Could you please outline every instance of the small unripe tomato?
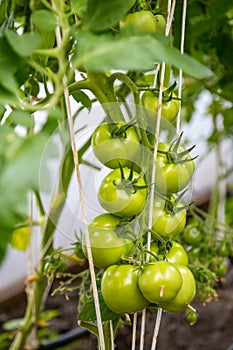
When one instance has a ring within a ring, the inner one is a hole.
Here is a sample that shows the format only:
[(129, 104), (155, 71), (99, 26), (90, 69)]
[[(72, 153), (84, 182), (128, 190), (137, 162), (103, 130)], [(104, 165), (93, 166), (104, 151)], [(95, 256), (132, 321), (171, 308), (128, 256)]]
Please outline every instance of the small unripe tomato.
[[(145, 91), (142, 96), (142, 104), (146, 109), (145, 113), (144, 114), (144, 118), (146, 122), (150, 127), (154, 128), (156, 121), (158, 109), (158, 106), (159, 100), (157, 95), (150, 91)], [(175, 99), (178, 97), (177, 96), (173, 91), (172, 93), (172, 98), (162, 102), (161, 113), (162, 117), (166, 119), (170, 122), (172, 123), (176, 118), (179, 110), (179, 100)], [(166, 90), (165, 86), (163, 90)]]
[(142, 11), (135, 12), (127, 14), (124, 19), (120, 22), (120, 28), (123, 28), (127, 26), (132, 25), (136, 27), (137, 29), (141, 31), (156, 32), (156, 28), (157, 24), (156, 23), (155, 17), (150, 11), (146, 11), (142, 10)]
[(166, 19), (162, 16), (164, 15), (158, 14), (156, 16), (155, 14), (156, 28), (156, 32), (163, 34), (165, 33), (166, 23)]

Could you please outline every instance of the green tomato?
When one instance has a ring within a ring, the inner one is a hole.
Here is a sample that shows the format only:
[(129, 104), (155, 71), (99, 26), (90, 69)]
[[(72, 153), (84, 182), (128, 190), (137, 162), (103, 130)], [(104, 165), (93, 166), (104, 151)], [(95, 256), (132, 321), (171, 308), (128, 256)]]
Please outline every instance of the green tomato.
[(164, 34), (165, 32), (166, 24), (166, 20), (163, 15), (159, 14), (157, 14), (156, 16), (155, 14), (156, 28), (156, 32), (159, 33)]
[(191, 324), (189, 325), (194, 325), (197, 321), (198, 317), (197, 312), (189, 308), (187, 308), (185, 314), (187, 321)]
[[(159, 242), (152, 242), (150, 247), (150, 251), (156, 255), (157, 255), (159, 259), (162, 259), (174, 264), (179, 264), (183, 265), (188, 266), (188, 256), (183, 246), (179, 243), (173, 240), (172, 240), (164, 244), (159, 244)], [(155, 257), (154, 259), (153, 256), (150, 259), (150, 261), (155, 261)]]
[[(103, 179), (98, 191), (98, 197), (100, 205), (107, 211), (121, 217), (132, 217), (139, 214), (142, 210), (144, 206), (147, 195), (146, 183), (142, 177), (137, 173), (135, 171), (131, 172), (131, 170), (127, 168), (122, 169), (124, 175), (124, 179), (122, 179), (122, 173), (120, 168), (115, 169), (111, 172)], [(142, 186), (144, 188), (139, 188)]]
[(177, 266), (166, 261), (157, 261), (149, 264), (144, 267), (138, 277), (138, 284), (141, 291), (145, 298), (152, 303), (158, 304), (162, 302), (167, 302), (175, 298), (182, 285), (182, 279), (180, 271), (175, 267)]
[(212, 270), (216, 273), (217, 277), (219, 277), (219, 278), (223, 276), (227, 273), (228, 267), (227, 263), (225, 259), (221, 257), (216, 257), (218, 258), (213, 259), (211, 266)]
[(217, 254), (222, 257), (227, 257), (231, 255), (231, 246), (230, 242), (225, 239), (221, 242), (221, 243), (217, 249)]
[(135, 12), (127, 14), (124, 19), (120, 22), (120, 27), (121, 29), (126, 27), (130, 25), (135, 26), (138, 30), (143, 31), (152, 32), (156, 32), (157, 24), (155, 18), (155, 17), (150, 11), (146, 11), (142, 10), (142, 11)]
[[(154, 239), (158, 238), (157, 234), (163, 237), (168, 238), (172, 238), (180, 233), (184, 229), (186, 221), (186, 209), (180, 209), (184, 206), (180, 203), (178, 203), (174, 212), (169, 210), (166, 205), (166, 201), (157, 196), (154, 201), (153, 211), (152, 218), (152, 230), (155, 231), (151, 233)], [(170, 197), (171, 202), (174, 202), (175, 198), (174, 197)]]
[(101, 283), (101, 290), (104, 301), (108, 308), (115, 312), (120, 314), (129, 313), (134, 313), (142, 310), (147, 307), (149, 303), (144, 297), (140, 291), (138, 287), (138, 267), (131, 265), (112, 265), (107, 268), (104, 273)]
[[(144, 114), (144, 118), (147, 124), (148, 124), (153, 130), (155, 126), (158, 109), (158, 100), (159, 102), (158, 96), (156, 96), (153, 92), (149, 91), (145, 91), (142, 96), (142, 104), (146, 109)], [(172, 123), (176, 118), (179, 110), (179, 101), (175, 99), (172, 99), (168, 101), (163, 101), (162, 104), (161, 114), (163, 118), (167, 119), (168, 121)], [(172, 91), (172, 97), (177, 98), (176, 94)], [(163, 89), (166, 90), (166, 88)]]
[[(89, 235), (90, 239), (90, 243), (94, 265), (100, 268), (105, 268), (110, 265), (115, 264), (120, 262), (122, 258), (128, 256), (130, 252), (134, 245), (133, 240), (127, 239), (128, 235), (129, 226), (122, 223), (120, 218), (108, 213), (107, 213), (96, 216), (88, 226)], [(83, 236), (83, 242), (82, 246), (85, 256), (88, 257), (87, 250), (86, 242)], [(121, 230), (121, 236), (118, 235), (119, 230)], [(125, 232), (125, 238), (124, 235), (124, 230)]]
[(194, 246), (199, 245), (199, 244), (203, 239), (203, 233), (201, 229), (195, 224), (190, 224), (188, 225), (187, 225), (182, 235), (182, 240), (183, 238), (184, 243)]
[[(176, 154), (171, 153), (168, 157), (170, 145), (166, 143), (159, 143), (158, 148), (157, 160), (156, 177), (156, 182), (155, 184), (157, 191), (170, 194), (172, 193), (176, 193), (182, 190), (187, 186), (191, 179), (194, 172), (194, 162), (189, 154), (184, 155), (178, 162), (176, 159), (173, 160), (172, 157), (176, 158)], [(186, 151), (182, 145), (179, 145), (178, 149), (178, 153), (182, 155), (182, 152)]]
[[(93, 151), (96, 157), (101, 163), (110, 168), (118, 168), (120, 163), (122, 167), (131, 167), (133, 161), (137, 163), (139, 161), (140, 145), (138, 136), (134, 128), (131, 126), (127, 128), (126, 124), (124, 122), (120, 122), (116, 124), (110, 124), (106, 123), (99, 125), (92, 135), (92, 145)], [(126, 130), (123, 128), (126, 127)]]
[(181, 311), (189, 305), (193, 299), (196, 293), (196, 284), (195, 279), (191, 271), (187, 266), (181, 265), (176, 264), (175, 267), (179, 270), (182, 277), (182, 285), (174, 299), (168, 302), (164, 303), (163, 302), (159, 304), (160, 307), (167, 311), (172, 312), (177, 312)]

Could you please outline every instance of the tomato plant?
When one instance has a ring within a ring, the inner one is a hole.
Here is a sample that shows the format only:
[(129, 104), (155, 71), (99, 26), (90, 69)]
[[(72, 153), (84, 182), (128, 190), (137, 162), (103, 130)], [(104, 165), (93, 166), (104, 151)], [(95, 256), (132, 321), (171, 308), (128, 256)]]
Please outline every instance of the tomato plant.
[[(155, 290), (154, 294), (147, 296), (152, 300), (170, 305), (173, 301), (178, 303), (186, 288), (177, 264), (178, 260), (177, 244), (171, 241), (184, 224), (185, 210), (177, 204), (177, 211), (168, 207), (173, 201), (172, 196), (189, 185), (194, 171), (194, 159), (190, 154), (192, 150), (180, 144), (181, 121), (190, 122), (196, 109), (196, 101), (202, 101), (204, 94), (209, 93), (208, 118), (194, 114), (201, 122), (212, 119), (212, 130), (204, 142), (219, 150), (224, 137), (232, 142), (232, 71), (232, 3), (226, 0), (219, 6), (214, 6), (216, 1), (188, 1), (186, 41), (183, 54), (181, 45), (182, 2), (176, 2), (173, 14), (167, 1), (128, 0), (14, 1), (1, 0), (0, 13), (0, 156), (1, 173), (0, 180), (0, 230), (3, 236), (0, 242), (0, 263), (5, 259), (8, 248), (24, 248), (33, 243), (25, 239), (25, 246), (21, 245), (22, 228), (27, 226), (34, 237), (34, 230), (40, 230), (38, 256), (33, 257), (38, 264), (32, 264), (32, 276), (28, 276), (27, 283), (33, 283), (33, 288), (27, 287), (27, 309), (21, 327), (13, 333), (9, 350), (19, 350), (39, 344), (37, 326), (41, 317), (41, 307), (47, 295), (47, 288), (55, 276), (67, 276), (63, 262), (68, 255), (56, 249), (55, 235), (57, 231), (71, 240), (68, 234), (82, 233), (82, 224), (86, 225), (86, 212), (96, 210), (86, 200), (90, 178), (87, 169), (98, 171), (88, 156), (93, 150), (100, 162), (114, 170), (104, 178), (98, 193), (99, 202), (108, 213), (95, 218), (82, 235), (89, 234), (93, 259), (89, 259), (90, 276), (86, 270), (85, 283), (80, 285), (80, 300), (93, 296), (97, 306), (100, 278), (110, 263), (120, 269), (122, 261), (131, 261), (126, 269), (136, 269), (137, 273), (133, 273), (132, 304), (138, 292), (135, 274), (145, 293)], [(207, 215), (200, 215), (207, 223), (203, 239), (195, 246), (187, 248), (192, 272), (196, 279), (198, 295), (204, 303), (214, 294), (216, 281), (225, 270), (219, 263), (227, 262), (228, 247), (221, 245), (219, 231), (232, 244), (232, 218), (230, 206), (226, 223), (218, 224), (217, 207)], [(105, 347), (99, 339), (98, 348), (108, 350), (114, 347), (109, 335), (115, 335), (116, 320), (113, 315), (102, 313), (99, 318), (96, 306), (92, 320), (86, 320), (85, 326), (101, 338), (103, 328)], [(145, 265), (145, 240), (150, 238), (150, 230), (165, 246), (159, 248), (158, 260)], [(171, 202), (162, 209), (157, 201), (155, 227), (151, 228), (148, 209), (155, 186), (156, 195), (163, 195)], [(156, 116), (158, 105), (158, 86), (170, 87), (163, 90), (162, 115), (166, 126), (176, 121), (176, 128), (161, 129)], [(143, 148), (153, 155), (159, 141), (156, 168), (156, 178), (152, 178), (155, 159), (150, 163), (141, 159), (138, 149)], [(216, 188), (224, 177), (232, 174), (232, 167), (225, 163), (225, 159), (219, 159), (219, 165)], [(76, 177), (81, 211), (74, 206), (73, 173)], [(172, 84), (178, 80), (182, 91), (181, 101), (176, 97)], [(96, 119), (111, 122), (103, 124), (91, 135)], [(132, 305), (132, 310), (140, 310), (150, 301), (143, 300), (142, 305)], [(67, 281), (59, 290), (65, 293), (70, 291)], [(87, 254), (87, 235), (82, 241), (83, 251)], [(63, 216), (67, 203), (73, 207), (67, 216)], [(129, 311), (121, 304), (119, 288), (119, 312)], [(177, 109), (181, 104), (181, 119), (176, 119)], [(218, 190), (216, 197), (210, 204), (218, 202), (221, 195)], [(176, 131), (177, 141), (170, 143), (170, 138)], [(84, 257), (77, 243), (76, 255)], [(74, 228), (69, 225), (80, 214)], [(147, 135), (153, 129), (152, 143)], [(138, 236), (134, 245), (133, 228)], [(84, 279), (84, 274), (70, 277)], [(166, 23), (168, 36), (163, 35)], [(135, 222), (125, 223), (133, 217)], [(178, 72), (184, 72), (181, 80)], [(110, 317), (115, 321), (110, 326)]]
[(148, 306), (149, 302), (144, 297), (138, 287), (138, 275), (139, 271), (137, 266), (129, 265), (112, 265), (107, 268), (104, 273), (101, 283), (101, 289), (104, 301), (109, 308), (115, 312), (120, 314), (129, 313), (140, 311)]
[(92, 136), (92, 145), (93, 151), (98, 160), (103, 164), (110, 168), (118, 168), (120, 164), (123, 167), (130, 167), (132, 164), (132, 162), (139, 162), (139, 153), (140, 149), (139, 138), (137, 134), (132, 125), (128, 125), (122, 122), (117, 124), (109, 123), (105, 123), (100, 125), (94, 132)]
[[(108, 213), (107, 213), (96, 216), (88, 226), (89, 233), (90, 237), (90, 242), (92, 254), (94, 265), (100, 268), (105, 268), (109, 266), (120, 262), (122, 258), (127, 256), (133, 248), (133, 238), (134, 238), (132, 234), (129, 235), (129, 229), (127, 224), (122, 223), (120, 218)], [(86, 244), (83, 238), (83, 250), (86, 257), (87, 257), (87, 249)], [(121, 233), (119, 236), (117, 232)]]
[(147, 195), (147, 186), (143, 177), (131, 169), (125, 168), (116, 168), (105, 177), (100, 185), (98, 192), (98, 198), (101, 205), (105, 210), (116, 215), (124, 217), (132, 217), (139, 214), (142, 210), (144, 206)]
[(141, 291), (145, 298), (152, 303), (158, 304), (161, 302), (166, 302), (176, 297), (177, 294), (181, 287), (182, 283), (182, 279), (180, 271), (177, 269), (175, 264), (170, 263), (166, 261), (158, 261), (149, 264), (143, 267), (138, 277), (138, 284)]

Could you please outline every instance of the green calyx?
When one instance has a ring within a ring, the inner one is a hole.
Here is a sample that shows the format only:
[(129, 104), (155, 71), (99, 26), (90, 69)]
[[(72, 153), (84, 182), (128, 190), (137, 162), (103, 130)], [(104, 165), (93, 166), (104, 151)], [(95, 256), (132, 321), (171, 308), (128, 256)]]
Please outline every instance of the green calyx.
[(124, 171), (124, 170), (119, 162), (119, 167), (121, 174), (121, 178), (120, 182), (113, 181), (114, 187), (115, 185), (117, 189), (122, 190), (123, 190), (129, 195), (135, 194), (137, 191), (138, 190), (143, 189), (147, 189), (148, 187), (147, 185), (143, 186), (138, 186), (137, 183), (141, 178), (143, 175), (143, 173), (138, 176), (137, 178), (133, 178), (134, 173), (133, 168), (133, 166), (131, 167), (130, 172), (127, 179), (125, 176)]
[(196, 159), (199, 156), (191, 157), (190, 157), (189, 153), (194, 149), (196, 145), (194, 145), (187, 149), (183, 151), (179, 152), (179, 148), (182, 136), (183, 136), (183, 132), (182, 132), (177, 139), (174, 140), (167, 151), (165, 151), (158, 149), (158, 153), (165, 154), (167, 158), (167, 160), (171, 163), (180, 164), (190, 162)]

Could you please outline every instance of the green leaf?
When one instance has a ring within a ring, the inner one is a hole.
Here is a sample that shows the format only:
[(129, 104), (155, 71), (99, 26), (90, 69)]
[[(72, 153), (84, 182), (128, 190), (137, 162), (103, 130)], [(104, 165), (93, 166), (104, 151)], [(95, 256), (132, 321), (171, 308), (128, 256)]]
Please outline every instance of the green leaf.
[(34, 123), (32, 118), (30, 114), (24, 111), (18, 110), (13, 110), (10, 114), (8, 118), (15, 124), (17, 125), (21, 125), (27, 128), (29, 128), (33, 127)]
[(87, 5), (87, 9), (83, 24), (85, 29), (89, 29), (95, 31), (102, 31), (107, 29), (113, 26), (119, 22), (129, 9), (131, 1), (132, 0), (89, 0)]
[(32, 18), (32, 21), (37, 28), (44, 31), (52, 31), (56, 28), (57, 24), (57, 21), (53, 13), (45, 9), (40, 9), (42, 10), (35, 11), (32, 15), (31, 20)]
[(36, 48), (38, 48), (41, 43), (41, 38), (39, 34), (31, 33), (26, 33), (22, 35), (19, 35), (12, 31), (8, 30), (5, 33), (6, 38), (11, 47), (18, 55), (23, 57), (30, 56)]
[(80, 91), (76, 91), (72, 93), (72, 95), (76, 102), (81, 102), (83, 106), (87, 108), (90, 111), (92, 105), (92, 101), (91, 100), (88, 96), (88, 95), (84, 93), (85, 92), (78, 90)]
[(72, 11), (78, 15), (80, 19), (84, 19), (83, 18), (86, 12), (87, 4), (88, 0), (71, 0), (71, 7)]
[[(88, 322), (91, 321), (96, 321), (96, 313), (95, 308), (94, 299), (92, 296), (84, 305), (81, 310), (78, 317), (79, 320)], [(104, 302), (101, 292), (98, 293), (99, 297), (99, 300), (101, 312), (101, 318), (102, 322), (108, 321), (110, 320), (119, 319), (120, 315), (112, 311), (108, 308)]]
[(201, 79), (211, 77), (213, 74), (207, 67), (199, 63), (198, 61), (187, 55), (182, 55), (178, 49), (170, 46), (169, 42), (162, 37), (161, 36), (155, 37), (148, 35), (138, 35), (124, 36), (118, 35), (114, 36), (105, 34), (99, 35), (95, 35), (88, 32), (83, 32), (78, 36), (79, 44), (78, 49), (75, 53), (73, 60), (76, 67), (84, 66), (88, 71), (105, 71), (113, 69), (134, 70), (149, 70), (154, 68), (155, 62), (165, 62), (183, 70), (186, 73), (196, 78)]
[(11, 71), (4, 69), (1, 66), (0, 71), (0, 83), (2, 87), (6, 90), (10, 92), (15, 92), (17, 89), (17, 84), (16, 80)]
[(3, 125), (0, 128), (0, 191), (1, 195), (0, 208), (0, 232), (4, 232), (5, 238), (8, 242), (16, 224), (25, 221), (28, 215), (28, 194), (30, 190), (36, 189), (40, 189), (41, 185), (41, 176), (45, 177), (47, 186), (49, 186), (50, 177), (49, 176), (49, 172), (46, 166), (46, 162), (41, 163), (42, 157), (45, 158), (43, 154), (47, 140), (46, 135), (38, 134), (22, 138), (17, 135), (11, 127)]

